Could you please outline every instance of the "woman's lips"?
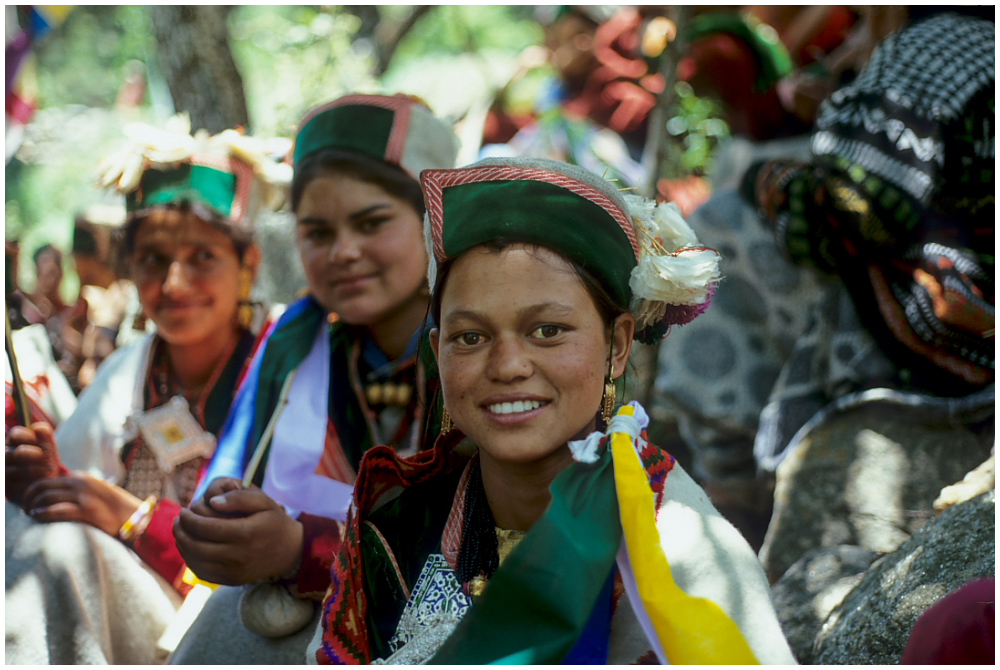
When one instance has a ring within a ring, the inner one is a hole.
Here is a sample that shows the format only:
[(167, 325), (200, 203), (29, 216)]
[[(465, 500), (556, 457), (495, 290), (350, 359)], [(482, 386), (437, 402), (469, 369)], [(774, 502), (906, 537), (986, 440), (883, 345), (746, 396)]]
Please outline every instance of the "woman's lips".
[(206, 306), (209, 303), (200, 301), (188, 301), (184, 302), (178, 302), (160, 303), (158, 310), (162, 312), (176, 312), (192, 310)]
[(331, 281), (331, 285), (335, 290), (346, 291), (355, 291), (365, 287), (368, 283), (376, 277), (375, 273), (370, 274), (356, 275), (342, 278)]
[(493, 399), (481, 405), (481, 408), (490, 420), (501, 425), (516, 425), (529, 421), (544, 412), (550, 401), (536, 398), (525, 398), (513, 400)]

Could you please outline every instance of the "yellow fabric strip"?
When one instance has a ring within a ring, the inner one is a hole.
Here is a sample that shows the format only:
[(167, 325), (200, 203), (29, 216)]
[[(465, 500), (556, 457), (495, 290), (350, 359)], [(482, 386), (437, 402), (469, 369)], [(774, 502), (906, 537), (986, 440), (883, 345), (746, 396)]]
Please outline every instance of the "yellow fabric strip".
[(76, 5), (35, 5), (34, 9), (47, 21), (49, 25), (53, 27), (57, 26), (63, 22), (68, 14)]
[(218, 586), (218, 584), (211, 583), (200, 579), (192, 572), (190, 568), (185, 567), (185, 571), (182, 577), (182, 581), (187, 584), (192, 586), (199, 585), (207, 586), (214, 591)]
[[(655, 523), (654, 495), (629, 435), (621, 432), (611, 433), (610, 440), (623, 534), (630, 564), (634, 574), (642, 604), (670, 664), (757, 664), (757, 660), (737, 626), (718, 605), (706, 599), (690, 596), (674, 583)], [(632, 407), (623, 405), (618, 414), (632, 416)]]

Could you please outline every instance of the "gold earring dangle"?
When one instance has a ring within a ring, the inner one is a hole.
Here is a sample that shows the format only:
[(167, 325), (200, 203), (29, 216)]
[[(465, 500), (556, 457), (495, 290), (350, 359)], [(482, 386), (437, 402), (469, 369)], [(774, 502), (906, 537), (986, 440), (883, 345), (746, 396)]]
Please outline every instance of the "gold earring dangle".
[(451, 431), (454, 425), (448, 412), (446, 408), (442, 406), (441, 425), (440, 432), (442, 435), (447, 433)]
[(250, 300), (252, 281), (250, 270), (246, 268), (241, 268), (238, 275), (239, 287), (239, 298), (237, 310), (237, 322), (240, 327), (244, 329), (249, 329), (251, 325), (253, 315), (252, 306)]
[(612, 322), (611, 337), (611, 349), (609, 352), (609, 359), (608, 374), (606, 380), (601, 409), (603, 422), (607, 424), (613, 415), (616, 401), (616, 388), (613, 375), (613, 365), (614, 343), (613, 339), (614, 335), (614, 322)]
[(609, 376), (604, 388), (604, 395), (602, 401), (602, 417), (606, 425), (613, 415), (616, 401), (616, 388), (613, 381)]

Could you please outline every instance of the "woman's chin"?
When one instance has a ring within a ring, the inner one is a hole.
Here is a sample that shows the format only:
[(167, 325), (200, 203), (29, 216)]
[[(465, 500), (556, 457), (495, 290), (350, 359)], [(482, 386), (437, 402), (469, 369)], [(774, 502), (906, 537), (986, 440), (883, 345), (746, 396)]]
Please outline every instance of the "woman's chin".
[(187, 347), (201, 345), (222, 335), (228, 335), (235, 327), (231, 324), (221, 324), (207, 329), (203, 323), (193, 323), (191, 324), (157, 324), (157, 331), (161, 338), (172, 346), (182, 346)]
[(568, 451), (565, 443), (529, 446), (522, 440), (513, 441), (499, 440), (485, 440), (485, 445), (473, 440), (477, 445), (481, 453), (487, 454), (488, 458), (498, 463), (515, 467), (538, 463), (552, 458), (563, 451)]

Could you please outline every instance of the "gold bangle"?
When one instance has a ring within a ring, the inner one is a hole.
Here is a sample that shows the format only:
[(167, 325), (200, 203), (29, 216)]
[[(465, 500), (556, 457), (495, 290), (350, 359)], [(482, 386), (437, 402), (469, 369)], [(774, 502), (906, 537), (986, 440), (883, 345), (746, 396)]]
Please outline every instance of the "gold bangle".
[(157, 495), (152, 495), (147, 498), (123, 524), (118, 532), (119, 539), (123, 541), (128, 541), (141, 532), (139, 528), (141, 523), (143, 531), (145, 527), (144, 521), (148, 522), (147, 516), (149, 516), (157, 501)]

